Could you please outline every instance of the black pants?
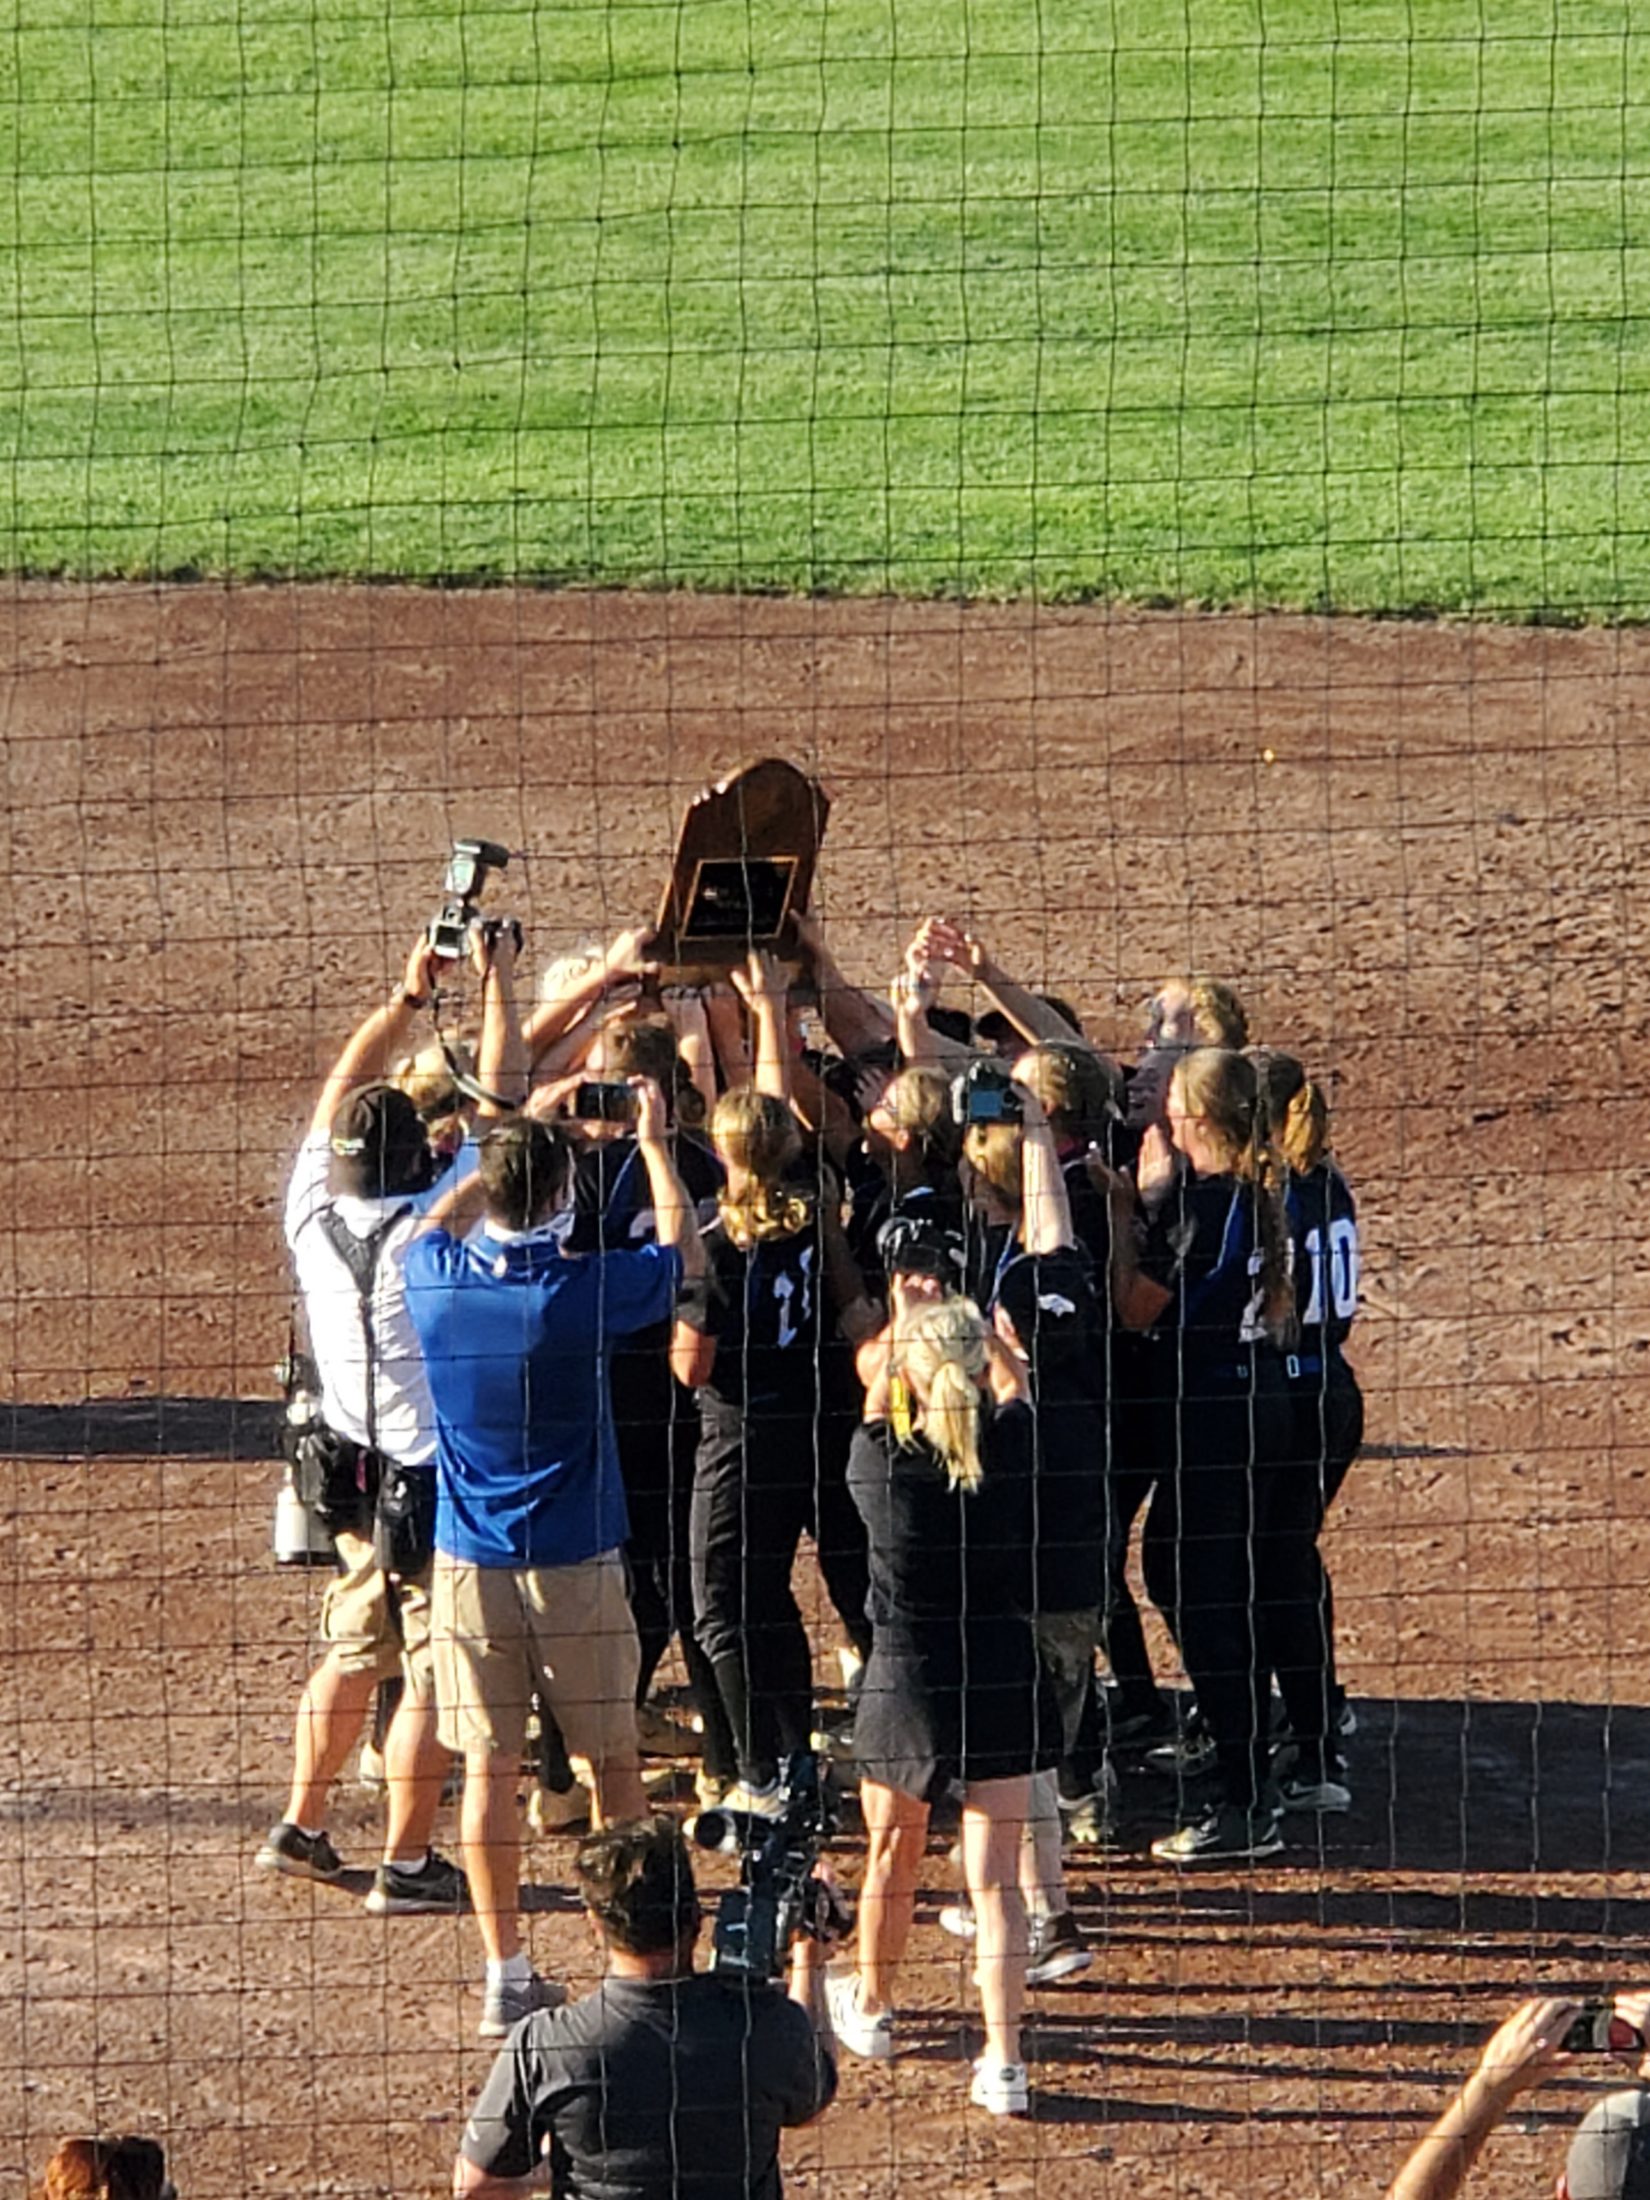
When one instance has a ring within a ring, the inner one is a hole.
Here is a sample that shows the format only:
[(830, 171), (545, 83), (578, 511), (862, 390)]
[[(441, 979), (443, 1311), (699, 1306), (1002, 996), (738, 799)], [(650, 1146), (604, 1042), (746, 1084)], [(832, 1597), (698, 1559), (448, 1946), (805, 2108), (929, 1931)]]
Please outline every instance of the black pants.
[(813, 1538), (826, 1591), (844, 1631), (862, 1662), (869, 1658), (872, 1631), (865, 1612), (870, 1585), (866, 1526), (849, 1493), (846, 1476), (848, 1454), (860, 1418), (857, 1402), (840, 1410), (827, 1404), (806, 1447), (812, 1451), (814, 1470), (807, 1526)]
[(1292, 1415), (1281, 1379), (1258, 1369), (1252, 1390), (1189, 1397), (1171, 1412), (1171, 1444), (1146, 1523), (1143, 1552), (1148, 1590), (1174, 1629), (1216, 1752), (1223, 1799), (1240, 1807), (1252, 1807), (1264, 1788), (1269, 1763), (1270, 1680), (1276, 1672), (1291, 1720), (1304, 1741), (1325, 1731), (1327, 1646), (1321, 1602), (1314, 1601), (1315, 1528), (1309, 1508), (1299, 1503), (1300, 1477), (1294, 1476)]
[(691, 1394), (673, 1385), (667, 1417), (649, 1421), (619, 1420), (615, 1429), (631, 1524), (626, 1554), (630, 1601), (641, 1651), (637, 1703), (644, 1701), (673, 1634), (679, 1635), (685, 1672), (703, 1731), (703, 1763), (707, 1774), (730, 1779), (735, 1771), (733, 1741), (714, 1671), (696, 1636), (692, 1583), (691, 1512), (699, 1417)]
[(1336, 1670), (1332, 1584), (1317, 1544), (1326, 1514), (1362, 1445), (1365, 1403), (1352, 1371), (1340, 1361), (1326, 1384), (1292, 1390), (1296, 1474), (1291, 1483), (1310, 1533), (1310, 1558), (1303, 1561), (1299, 1593), (1313, 1601), (1321, 1614), (1324, 1662), (1324, 1736), (1327, 1741), (1345, 1696)]
[(799, 1540), (815, 1516), (815, 1449), (811, 1422), (777, 1420), (747, 1424), (738, 1413), (708, 1407), (692, 1485), (691, 1528), (693, 1599), (698, 1642), (713, 1669), (731, 1730), (740, 1776), (755, 1786), (771, 1783), (785, 1758), (810, 1746), (813, 1721), (812, 1653), (790, 1578)]

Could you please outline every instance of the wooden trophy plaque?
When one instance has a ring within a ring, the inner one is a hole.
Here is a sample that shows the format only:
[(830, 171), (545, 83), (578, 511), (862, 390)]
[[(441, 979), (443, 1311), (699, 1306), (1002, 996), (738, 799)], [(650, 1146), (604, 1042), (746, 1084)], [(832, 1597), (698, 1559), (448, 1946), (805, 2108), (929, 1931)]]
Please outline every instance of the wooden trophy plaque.
[(723, 977), (758, 947), (794, 963), (798, 950), (794, 918), (807, 904), (830, 804), (822, 787), (796, 767), (780, 759), (767, 759), (742, 768), (698, 794), (686, 810), (650, 954), (666, 983), (704, 983)]

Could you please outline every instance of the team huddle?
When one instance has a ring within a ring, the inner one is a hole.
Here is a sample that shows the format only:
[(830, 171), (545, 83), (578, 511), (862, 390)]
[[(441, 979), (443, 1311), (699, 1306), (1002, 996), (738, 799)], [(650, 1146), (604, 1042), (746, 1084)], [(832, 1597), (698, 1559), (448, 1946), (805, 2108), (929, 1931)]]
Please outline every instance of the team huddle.
[[(1290, 1054), (1251, 1045), (1243, 1005), (1217, 980), (1172, 979), (1156, 991), (1139, 1059), (1125, 1070), (1085, 1037), (1069, 1005), (1016, 984), (969, 931), (938, 917), (920, 926), (889, 989), (852, 984), (811, 915), (788, 967), (754, 950), (723, 985), (659, 988), (638, 933), (554, 966), (524, 1007), (511, 927), (478, 924), (467, 943), (482, 1007), (473, 1051), (412, 1043), (443, 966), (421, 938), (394, 996), (355, 1031), (322, 1089), (288, 1189), (286, 1220), (321, 1405), (304, 1452), (306, 1490), (337, 1555), (322, 1614), (326, 1651), (299, 1706), (291, 1797), (256, 1859), (269, 1870), (328, 1882), (343, 1868), (326, 1830), (328, 1799), (381, 1693), (387, 1831), (370, 1910), (473, 1910), (487, 1958), (482, 2034), (500, 2039), (566, 1997), (530, 1967), (519, 1916), (524, 1766), (541, 1830), (649, 1820), (644, 1757), (696, 1757), (699, 1802), (761, 1822), (784, 1810), (794, 1762), (828, 1745), (857, 1788), (867, 1841), (852, 1955), (827, 1971), (819, 1945), (798, 1953), (839, 2047), (880, 2060), (896, 2052), (896, 1991), (935, 1808), (960, 1812), (961, 1889), (940, 1922), (972, 1945), (985, 2039), (970, 2098), (997, 2115), (1028, 2107), (1019, 2029), (1026, 1990), (1081, 1971), (1093, 1957), (1065, 1894), (1067, 1848), (1120, 1842), (1120, 1796), (1159, 1798), (1153, 1854), (1174, 1866), (1275, 1854), (1291, 1815), (1345, 1812), (1351, 1800), (1321, 1526), (1362, 1439), (1362, 1399), (1344, 1350), (1358, 1302), (1356, 1207), (1331, 1152), (1323, 1090)], [(796, 1568), (803, 1535), (814, 1544), (850, 1715), (828, 1736)], [(1188, 1699), (1160, 1687), (1127, 1571), (1137, 1521), (1142, 1579), (1191, 1685)], [(462, 1761), (462, 1871), (432, 1845), (454, 1758)], [(656, 1676), (675, 1642), (692, 1725), (655, 1700)]]

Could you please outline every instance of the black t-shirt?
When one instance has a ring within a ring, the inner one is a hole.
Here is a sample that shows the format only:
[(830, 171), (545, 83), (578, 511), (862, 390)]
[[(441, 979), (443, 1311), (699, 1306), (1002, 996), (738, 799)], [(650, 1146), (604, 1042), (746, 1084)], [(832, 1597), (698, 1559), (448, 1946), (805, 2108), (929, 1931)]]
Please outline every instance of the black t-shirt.
[(1084, 1253), (1074, 1248), (1047, 1254), (1016, 1254), (999, 1272), (995, 1304), (1008, 1315), (1029, 1365), (1036, 1434), (1034, 1547), (1036, 1608), (1044, 1612), (1078, 1611), (1102, 1603), (1109, 1522), (1107, 1374), (1109, 1332)]
[(848, 1463), (849, 1489), (868, 1531), (870, 1586), (866, 1612), (874, 1627), (972, 1618), (991, 1619), (1026, 1611), (1033, 1529), (1033, 1416), (1022, 1402), (991, 1411), (982, 1428), (982, 1478), (972, 1493), (952, 1486), (940, 1456), (919, 1433), (902, 1442), (887, 1421), (863, 1425), (856, 1434)]
[(1355, 1202), (1349, 1186), (1334, 1163), (1326, 1160), (1310, 1173), (1290, 1178), (1285, 1200), (1293, 1243), (1298, 1337), (1294, 1355), (1305, 1360), (1328, 1361), (1339, 1357), (1357, 1313), (1360, 1269), (1360, 1251)]
[(736, 1408), (751, 1418), (811, 1419), (819, 1410), (825, 1342), (835, 1324), (826, 1289), (824, 1249), (817, 1215), (799, 1231), (740, 1249), (719, 1217), (704, 1233), (710, 1284), (706, 1329), (717, 1346), (712, 1372), (700, 1395), (709, 1405)]
[[(575, 1165), (573, 1215), (566, 1248), (575, 1254), (628, 1249), (656, 1242), (656, 1221), (649, 1178), (635, 1137), (598, 1141), (581, 1150)], [(679, 1397), (667, 1364), (672, 1325), (668, 1320), (625, 1337), (612, 1353), (611, 1388), (615, 1426), (635, 1436), (643, 1429), (667, 1425), (682, 1412), (692, 1413), (685, 1392)], [(712, 1207), (723, 1182), (723, 1171), (712, 1150), (692, 1134), (678, 1130), (673, 1139), (673, 1159), (691, 1201), (703, 1214)]]
[(1159, 1348), (1152, 1358), (1161, 1380), (1184, 1397), (1235, 1389), (1248, 1383), (1252, 1350), (1263, 1338), (1260, 1317), (1260, 1258), (1256, 1228), (1257, 1191), (1233, 1175), (1201, 1175), (1189, 1170), (1180, 1175), (1150, 1220), (1141, 1269), (1173, 1295), (1150, 1331)]
[(779, 2131), (808, 2121), (828, 2106), (836, 2091), (835, 2062), (819, 2045), (808, 2013), (773, 1986), (743, 1986), (704, 1973), (671, 1981), (605, 1979), (595, 1991), (563, 2009), (530, 2017), (502, 2047), (465, 2130), (460, 2151), (473, 2166), (501, 2179), (529, 2177), (548, 2151), (554, 2200), (779, 2200)]

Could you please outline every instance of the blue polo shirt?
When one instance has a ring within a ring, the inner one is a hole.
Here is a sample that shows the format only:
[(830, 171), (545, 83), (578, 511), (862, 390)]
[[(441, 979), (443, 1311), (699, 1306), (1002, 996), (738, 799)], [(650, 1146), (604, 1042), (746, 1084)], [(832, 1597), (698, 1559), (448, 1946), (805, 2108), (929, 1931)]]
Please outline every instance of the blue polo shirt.
[(424, 1355), (437, 1429), (438, 1497), (436, 1550), (461, 1562), (498, 1567), (564, 1566), (578, 1563), (623, 1544), (629, 1525), (613, 1432), (608, 1359), (618, 1339), (670, 1315), (682, 1272), (678, 1253), (658, 1246), (572, 1257), (556, 1241), (541, 1235), (502, 1243), (483, 1232), (466, 1243), (439, 1229), (416, 1240), (406, 1255), (406, 1300)]

